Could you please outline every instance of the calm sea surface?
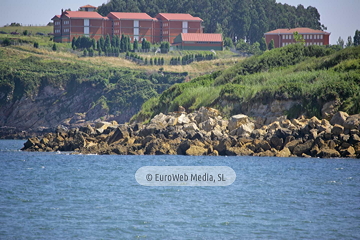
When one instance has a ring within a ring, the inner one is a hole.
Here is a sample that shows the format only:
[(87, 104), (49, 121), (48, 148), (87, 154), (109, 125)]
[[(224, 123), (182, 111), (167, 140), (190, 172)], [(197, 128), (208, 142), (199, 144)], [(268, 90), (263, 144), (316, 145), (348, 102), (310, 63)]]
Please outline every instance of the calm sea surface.
[[(0, 140), (0, 239), (132, 239), (136, 238), (153, 239), (360, 239), (360, 160), (352, 159), (327, 159), (235, 157), (147, 156), (118, 156), (76, 155), (49, 153), (32, 153), (18, 151), (25, 141), (13, 140)], [(137, 184), (134, 175), (141, 166), (230, 166), (236, 173), (237, 178), (232, 185), (223, 187), (148, 187)]]

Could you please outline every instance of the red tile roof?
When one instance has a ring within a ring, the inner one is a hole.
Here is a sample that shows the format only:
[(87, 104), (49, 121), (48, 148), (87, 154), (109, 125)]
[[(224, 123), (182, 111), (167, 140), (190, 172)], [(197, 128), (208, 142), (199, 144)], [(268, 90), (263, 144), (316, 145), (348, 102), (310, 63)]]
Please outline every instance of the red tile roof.
[(264, 34), (266, 35), (271, 34), (269, 35), (276, 34), (293, 34), (294, 32), (298, 32), (300, 34), (326, 34), (326, 35), (330, 34), (330, 33), (320, 30), (316, 30), (308, 28), (295, 28), (291, 29), (278, 29), (271, 31), (270, 31)]
[(222, 34), (214, 33), (181, 33), (181, 37), (182, 41), (201, 42), (222, 42)]
[(189, 14), (177, 13), (159, 13), (156, 17), (160, 16), (159, 15), (163, 17), (169, 21), (174, 20), (192, 21), (204, 21), (201, 18), (197, 17), (193, 17), (193, 16)]
[(62, 14), (70, 18), (85, 18), (98, 19), (102, 19), (105, 17), (102, 17), (99, 13), (95, 12), (79, 11), (66, 11)]
[(62, 16), (58, 15), (56, 15), (50, 20), (54, 20), (56, 18), (60, 18)]
[(79, 7), (82, 8), (95, 8), (96, 10), (97, 7), (87, 4), (87, 5)]
[(154, 20), (148, 14), (144, 13), (139, 13), (121, 12), (110, 12), (108, 15), (108, 17), (112, 16), (118, 19), (126, 19), (143, 20)]

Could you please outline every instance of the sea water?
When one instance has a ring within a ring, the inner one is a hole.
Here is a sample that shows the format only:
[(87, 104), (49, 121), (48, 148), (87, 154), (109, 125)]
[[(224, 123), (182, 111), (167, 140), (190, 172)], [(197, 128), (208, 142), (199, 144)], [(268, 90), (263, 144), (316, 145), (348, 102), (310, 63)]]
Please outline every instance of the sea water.
[[(25, 141), (18, 140), (0, 140), (0, 239), (132, 239), (136, 238), (151, 239), (343, 239), (360, 239), (360, 159), (277, 158), (273, 157), (251, 157), (167, 156), (73, 155), (69, 153), (44, 153), (19, 151)], [(142, 186), (135, 179), (136, 170), (144, 166), (228, 166), (236, 172), (236, 179), (230, 186), (192, 186), (160, 187)]]

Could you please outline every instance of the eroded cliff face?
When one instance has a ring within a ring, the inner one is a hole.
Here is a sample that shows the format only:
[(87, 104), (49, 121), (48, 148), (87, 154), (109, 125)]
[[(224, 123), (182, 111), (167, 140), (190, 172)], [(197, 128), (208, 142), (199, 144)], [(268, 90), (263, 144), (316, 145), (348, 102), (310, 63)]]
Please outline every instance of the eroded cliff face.
[[(0, 126), (4, 127), (13, 128), (26, 131), (37, 131), (46, 128), (53, 128), (59, 125), (63, 125), (68, 127), (77, 126), (86, 122), (92, 122), (98, 119), (107, 120), (115, 120), (121, 123), (128, 121), (132, 115), (136, 113), (141, 104), (131, 106), (116, 114), (111, 114), (111, 110), (107, 105), (106, 101), (99, 101), (102, 96), (106, 96), (106, 92), (102, 89), (96, 86), (89, 84), (82, 84), (75, 89), (70, 89), (58, 88), (51, 86), (47, 86), (41, 89), (31, 97), (22, 97), (18, 100), (8, 102), (0, 107)], [(11, 95), (7, 98), (11, 99)]]

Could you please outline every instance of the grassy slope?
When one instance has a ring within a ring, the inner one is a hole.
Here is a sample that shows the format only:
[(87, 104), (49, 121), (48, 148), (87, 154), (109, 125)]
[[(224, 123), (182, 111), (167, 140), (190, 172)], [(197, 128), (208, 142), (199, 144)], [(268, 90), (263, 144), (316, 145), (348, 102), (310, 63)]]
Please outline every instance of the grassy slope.
[[(122, 58), (108, 57), (78, 57), (82, 53), (71, 51), (70, 44), (62, 43), (57, 45), (59, 50), (55, 52), (51, 50), (53, 43), (48, 36), (22, 36), (0, 35), (0, 39), (8, 37), (22, 39), (23, 44), (4, 47), (0, 47), (0, 106), (17, 100), (24, 96), (32, 98), (44, 87), (49, 85), (69, 90), (65, 94), (72, 94), (77, 91), (71, 91), (71, 89), (78, 89), (87, 84), (97, 85), (101, 91), (93, 98), (94, 103), (101, 103), (108, 106), (110, 114), (115, 114), (125, 108), (135, 105), (138, 110), (144, 101), (155, 96), (168, 88), (173, 84), (188, 79), (233, 65), (241, 59), (233, 57), (229, 52), (221, 52), (223, 58), (210, 61), (197, 62), (183, 66), (141, 66)], [(179, 55), (179, 52), (172, 52), (167, 55), (160, 55), (169, 58)], [(33, 42), (38, 42), (40, 46), (38, 49), (33, 47)], [(158, 71), (160, 67), (164, 68), (163, 73)], [(99, 94), (104, 95), (100, 100)], [(154, 55), (147, 53), (149, 57)]]
[[(177, 84), (168, 89), (159, 97), (152, 99), (143, 104), (141, 111), (134, 118), (145, 120), (160, 112), (174, 111), (181, 105), (191, 110), (195, 110), (202, 106), (211, 106), (219, 108), (224, 114), (228, 115), (242, 111), (233, 106), (251, 106), (251, 102), (261, 102), (265, 104), (275, 99), (281, 100), (294, 99), (302, 101), (302, 105), (288, 111), (289, 118), (303, 113), (320, 117), (321, 113), (321, 107), (325, 102), (338, 99), (342, 103), (340, 109), (352, 113), (360, 113), (360, 47), (353, 47), (336, 52), (329, 48), (317, 46), (306, 47), (299, 45), (290, 45), (283, 48), (268, 51), (262, 55), (249, 58), (223, 71), (216, 72), (210, 75), (199, 77), (187, 83)], [(224, 100), (241, 104), (220, 105)]]
[(29, 34), (33, 34), (34, 35), (39, 32), (42, 33), (44, 33), (46, 35), (53, 32), (53, 26), (8, 26), (6, 27), (0, 27), (0, 31), (3, 31), (8, 33), (9, 34), (12, 32), (17, 32), (21, 34), (23, 33), (23, 31), (27, 30)]

